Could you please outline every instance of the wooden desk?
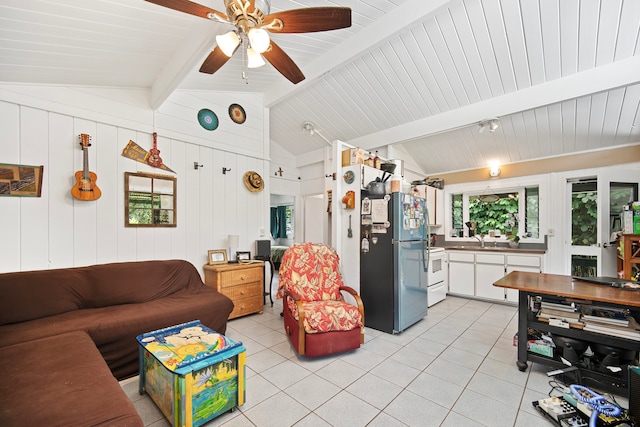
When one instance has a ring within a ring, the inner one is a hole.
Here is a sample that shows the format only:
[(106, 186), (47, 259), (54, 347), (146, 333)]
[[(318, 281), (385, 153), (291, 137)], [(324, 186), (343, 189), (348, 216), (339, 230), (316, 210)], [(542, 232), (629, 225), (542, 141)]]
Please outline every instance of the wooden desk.
[[(622, 307), (630, 308), (637, 318), (640, 311), (640, 291), (634, 290), (627, 290), (589, 283), (574, 279), (570, 276), (514, 271), (494, 283), (495, 286), (519, 290), (518, 335), (518, 354), (517, 365), (520, 371), (526, 371), (528, 360), (559, 367), (564, 366), (562, 362), (543, 356), (527, 352), (527, 332), (528, 328), (549, 332), (559, 335), (636, 351), (640, 351), (640, 341), (615, 337), (608, 335), (574, 329), (567, 329), (553, 326), (536, 320), (535, 314), (529, 309), (529, 298), (533, 296), (547, 296), (560, 297), (568, 301), (573, 301), (579, 304), (589, 304), (594, 303), (601, 306)], [(616, 377), (593, 371), (589, 371), (589, 376), (594, 377), (598, 380), (625, 387), (627, 381), (626, 376)]]

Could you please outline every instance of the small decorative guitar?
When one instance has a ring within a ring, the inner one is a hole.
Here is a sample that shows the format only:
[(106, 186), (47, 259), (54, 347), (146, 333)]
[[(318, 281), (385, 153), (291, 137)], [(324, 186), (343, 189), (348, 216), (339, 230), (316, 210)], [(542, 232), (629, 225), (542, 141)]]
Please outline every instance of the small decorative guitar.
[(150, 151), (150, 154), (147, 160), (147, 162), (150, 166), (155, 167), (157, 168), (162, 166), (163, 162), (160, 156), (160, 150), (157, 149), (157, 134), (155, 131), (153, 134), (153, 147)]
[(72, 196), (78, 200), (91, 201), (99, 199), (101, 196), (101, 191), (95, 183), (97, 180), (97, 175), (93, 172), (89, 172), (88, 157), (88, 148), (91, 144), (89, 142), (91, 138), (89, 134), (81, 134), (80, 136), (83, 153), (83, 170), (75, 172), (76, 183), (71, 190)]

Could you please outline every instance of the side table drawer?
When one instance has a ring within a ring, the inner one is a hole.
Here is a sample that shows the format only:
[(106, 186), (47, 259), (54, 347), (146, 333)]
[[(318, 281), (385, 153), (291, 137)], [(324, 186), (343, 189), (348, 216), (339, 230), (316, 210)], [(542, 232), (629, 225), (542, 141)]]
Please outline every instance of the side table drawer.
[(260, 282), (262, 279), (262, 270), (258, 268), (250, 268), (246, 269), (226, 271), (220, 273), (220, 280), (219, 284), (220, 288), (224, 288), (229, 287), (246, 284), (253, 282)]
[(225, 287), (226, 288), (221, 289), (221, 293), (222, 293), (234, 301), (241, 299), (250, 297), (255, 296), (262, 296), (262, 283), (260, 282), (251, 283), (242, 285)]
[(228, 319), (231, 319), (253, 313), (261, 313), (263, 306), (263, 295), (257, 295), (251, 297), (234, 300), (234, 308)]

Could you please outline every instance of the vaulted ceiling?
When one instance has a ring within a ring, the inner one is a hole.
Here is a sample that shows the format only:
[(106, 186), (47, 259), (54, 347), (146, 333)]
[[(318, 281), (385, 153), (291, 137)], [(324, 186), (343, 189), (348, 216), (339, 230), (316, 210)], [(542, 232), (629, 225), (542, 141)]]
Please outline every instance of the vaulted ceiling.
[[(251, 92), (261, 92), (270, 111), (270, 140), (300, 159), (326, 146), (324, 139), (338, 139), (369, 150), (393, 144), (411, 157), (426, 175), (482, 167), (491, 162), (507, 163), (640, 143), (640, 1), (633, 0), (272, 0), (271, 12), (317, 6), (344, 6), (352, 8), (352, 27), (323, 33), (271, 35), (273, 40), (296, 62), (307, 78), (295, 86), (269, 65), (247, 71), (238, 53), (214, 75), (198, 73), (199, 66), (215, 45), (215, 36), (230, 30), (224, 24), (181, 13), (140, 0), (1, 0), (0, 5), (0, 82), (150, 88), (150, 108), (157, 109), (173, 91), (181, 89)], [(479, 133), (478, 122), (499, 117), (499, 128)], [(224, 12), (223, 0), (198, 0), (202, 5)], [(319, 132), (313, 136), (302, 132), (303, 122), (311, 121)]]

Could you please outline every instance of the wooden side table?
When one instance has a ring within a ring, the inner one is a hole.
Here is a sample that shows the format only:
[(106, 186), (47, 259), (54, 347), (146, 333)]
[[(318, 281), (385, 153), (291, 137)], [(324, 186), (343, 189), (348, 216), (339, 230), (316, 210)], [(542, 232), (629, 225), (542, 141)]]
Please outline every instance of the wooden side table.
[(204, 265), (205, 279), (205, 284), (217, 290), (231, 299), (234, 304), (234, 309), (228, 318), (231, 319), (253, 313), (262, 313), (263, 309), (263, 298), (264, 262), (257, 262), (255, 263), (243, 263)]

